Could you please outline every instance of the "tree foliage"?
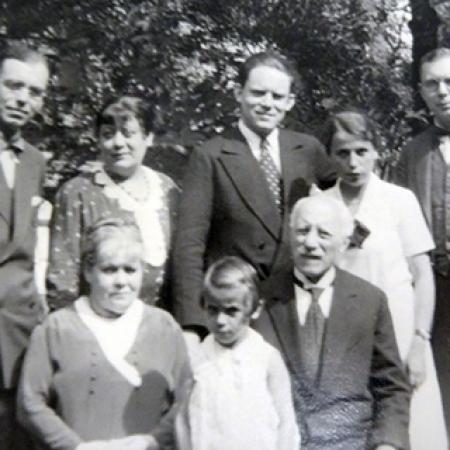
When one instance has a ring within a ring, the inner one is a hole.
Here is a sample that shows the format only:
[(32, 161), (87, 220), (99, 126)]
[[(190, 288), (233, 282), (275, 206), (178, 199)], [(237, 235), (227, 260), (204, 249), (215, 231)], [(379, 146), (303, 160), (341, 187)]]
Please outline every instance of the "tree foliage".
[(400, 2), (392, 0), (369, 2), (362, 0), (228, 0), (224, 2), (212, 0), (66, 0), (60, 3), (53, 0), (0, 1), (0, 32), (4, 39), (24, 39), (44, 48), (51, 59), (54, 73), (44, 116), (37, 127), (31, 127), (29, 133), (51, 156), (48, 184), (50, 188), (76, 173), (80, 165), (96, 156), (93, 125), (95, 112), (107, 96), (117, 92), (138, 93), (154, 103), (158, 111), (159, 148), (151, 152), (155, 164), (166, 165), (176, 178), (180, 176), (183, 162), (170, 148), (190, 148), (201, 136), (206, 137), (234, 121), (237, 115), (233, 92), (237, 68), (244, 58), (256, 50), (276, 48), (294, 60), (302, 77), (297, 104), (288, 119), (289, 126), (299, 129), (317, 129), (329, 109), (348, 104), (355, 104), (369, 110), (385, 132), (387, 163), (405, 132), (405, 118), (410, 107), (408, 59), (398, 42), (392, 44), (392, 30), (398, 23), (389, 23), (389, 12)]

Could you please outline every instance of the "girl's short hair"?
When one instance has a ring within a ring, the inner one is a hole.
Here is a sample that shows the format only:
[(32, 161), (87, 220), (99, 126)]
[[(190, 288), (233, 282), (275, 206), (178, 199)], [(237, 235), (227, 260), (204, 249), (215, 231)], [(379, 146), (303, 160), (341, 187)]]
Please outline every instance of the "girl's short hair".
[(101, 218), (89, 227), (83, 237), (81, 245), (81, 264), (83, 269), (90, 269), (95, 265), (96, 261), (98, 248), (102, 242), (112, 238), (119, 240), (137, 244), (143, 248), (143, 242), (140, 230), (134, 220), (129, 218), (113, 217)]
[(222, 258), (211, 265), (207, 271), (204, 280), (201, 301), (202, 308), (205, 305), (204, 296), (210, 296), (214, 297), (217, 291), (224, 291), (242, 287), (246, 289), (249, 298), (251, 302), (251, 313), (255, 311), (259, 304), (259, 295), (258, 291), (259, 283), (257, 273), (254, 267), (240, 258), (233, 256), (228, 256)]
[(98, 133), (101, 126), (107, 124), (109, 125), (114, 123), (114, 118), (121, 115), (127, 115), (137, 118), (143, 132), (147, 134), (153, 131), (154, 126), (155, 114), (153, 106), (139, 97), (131, 96), (117, 96), (109, 99), (105, 102), (99, 111), (96, 116), (96, 132)]
[(375, 122), (362, 110), (351, 108), (332, 113), (325, 122), (320, 138), (325, 147), (328, 154), (331, 152), (331, 146), (334, 135), (338, 132), (344, 132), (356, 138), (357, 139), (371, 142), (377, 152), (381, 145), (381, 139)]

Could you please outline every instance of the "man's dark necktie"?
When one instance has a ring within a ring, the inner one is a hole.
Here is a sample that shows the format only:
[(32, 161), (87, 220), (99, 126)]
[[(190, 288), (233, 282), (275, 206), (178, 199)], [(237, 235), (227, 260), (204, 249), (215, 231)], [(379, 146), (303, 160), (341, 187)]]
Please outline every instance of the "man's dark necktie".
[(280, 214), (283, 214), (283, 207), (282, 192), (281, 179), (279, 173), (271, 156), (269, 150), (269, 144), (267, 139), (262, 139), (260, 149), (261, 150), (259, 163), (262, 170), (268, 183), (269, 188), (274, 198), (275, 202)]
[(320, 364), (321, 351), (326, 319), (322, 312), (321, 308), (318, 302), (320, 296), (324, 289), (318, 287), (304, 288), (301, 282), (295, 283), (311, 294), (311, 302), (307, 312), (305, 322), (301, 329), (301, 340), (300, 344), (302, 363), (306, 374), (311, 380), (315, 380), (317, 375)]

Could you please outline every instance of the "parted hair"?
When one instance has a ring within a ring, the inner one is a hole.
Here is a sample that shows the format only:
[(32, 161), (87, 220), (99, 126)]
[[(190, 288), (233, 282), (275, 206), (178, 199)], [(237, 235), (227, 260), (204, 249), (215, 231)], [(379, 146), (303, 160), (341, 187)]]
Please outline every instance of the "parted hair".
[(128, 115), (137, 118), (142, 130), (147, 134), (154, 130), (155, 112), (152, 104), (139, 97), (124, 95), (123, 95), (110, 98), (103, 104), (96, 116), (96, 131), (99, 132), (101, 126), (113, 124), (116, 116)]
[(274, 50), (268, 50), (268, 51), (256, 53), (251, 56), (244, 61), (239, 68), (238, 77), (238, 81), (241, 86), (244, 86), (252, 69), (256, 67), (263, 66), (271, 67), (279, 70), (283, 72), (291, 78), (291, 92), (295, 92), (299, 84), (299, 75), (292, 61), (282, 54)]
[(330, 154), (331, 146), (334, 135), (339, 132), (344, 132), (354, 137), (358, 140), (370, 141), (378, 152), (381, 145), (381, 138), (376, 124), (364, 111), (356, 108), (350, 107), (339, 111), (331, 113), (325, 122), (320, 136), (320, 140), (324, 145), (328, 154)]
[(201, 304), (203, 308), (205, 304), (205, 297), (210, 296), (215, 297), (215, 293), (219, 291), (222, 292), (238, 288), (243, 286), (247, 291), (247, 298), (251, 303), (251, 308), (250, 313), (255, 311), (259, 304), (259, 292), (258, 294), (259, 280), (255, 268), (250, 264), (238, 257), (234, 256), (226, 256), (213, 263), (208, 269), (205, 276), (203, 286), (203, 290), (201, 298)]
[(137, 244), (143, 247), (143, 242), (140, 230), (134, 220), (128, 218), (114, 217), (105, 217), (98, 220), (87, 229), (83, 237), (81, 244), (81, 264), (83, 269), (90, 269), (95, 265), (99, 246), (102, 242), (112, 238)]
[(27, 62), (40, 63), (44, 65), (48, 68), (48, 61), (45, 55), (39, 51), (30, 47), (22, 42), (9, 42), (4, 45), (1, 49), (0, 54), (0, 64), (2, 64), (4, 60), (9, 59), (15, 59), (23, 62)]
[(419, 67), (422, 68), (422, 67), (425, 63), (429, 63), (444, 57), (450, 57), (450, 49), (445, 47), (438, 47), (438, 48), (431, 50), (421, 57), (419, 64)]

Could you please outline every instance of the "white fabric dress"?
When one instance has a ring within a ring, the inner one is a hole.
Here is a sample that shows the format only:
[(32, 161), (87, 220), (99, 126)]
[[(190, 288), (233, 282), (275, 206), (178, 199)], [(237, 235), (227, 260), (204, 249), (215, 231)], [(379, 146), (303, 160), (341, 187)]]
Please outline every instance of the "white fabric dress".
[[(278, 427), (280, 422), (275, 406), (268, 388), (268, 368), (270, 359), (277, 350), (263, 340), (261, 336), (250, 328), (246, 338), (233, 348), (225, 348), (216, 342), (213, 335), (209, 335), (202, 344), (205, 358), (194, 370), (194, 384), (190, 395), (188, 409), (189, 423), (193, 450), (221, 450), (225, 449), (258, 450), (282, 450), (277, 448)], [(292, 443), (287, 450), (299, 450), (299, 436), (292, 436)], [(293, 430), (296, 430), (295, 417), (292, 409)]]
[[(428, 252), (434, 248), (434, 243), (427, 227), (417, 200), (411, 191), (383, 181), (372, 173), (365, 191), (355, 218), (369, 229), (370, 234), (360, 248), (348, 249), (339, 264), (340, 267), (370, 282), (383, 290), (387, 296), (401, 358), (405, 362), (414, 334), (414, 294), (411, 275), (407, 261), (408, 257)], [(411, 450), (448, 450), (441, 399), (430, 345), (428, 342), (426, 352), (427, 374), (425, 382), (415, 390), (412, 398), (410, 426)], [(339, 182), (333, 187), (324, 193), (344, 202), (340, 191)]]

